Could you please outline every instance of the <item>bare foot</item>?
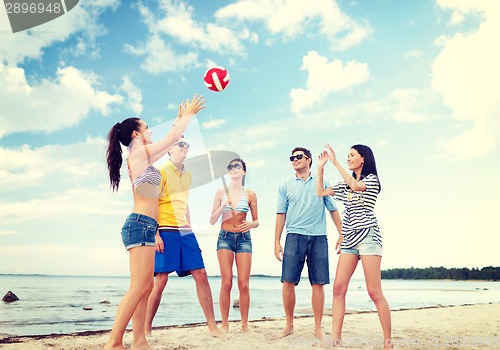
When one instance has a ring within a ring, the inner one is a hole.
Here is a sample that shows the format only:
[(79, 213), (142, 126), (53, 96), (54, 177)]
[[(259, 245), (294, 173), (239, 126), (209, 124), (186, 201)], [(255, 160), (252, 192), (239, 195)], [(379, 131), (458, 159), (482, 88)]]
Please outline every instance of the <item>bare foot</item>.
[(254, 333), (248, 326), (249, 325), (245, 325), (243, 326), (242, 324), (242, 331), (245, 333), (249, 334)]
[(110, 345), (106, 344), (103, 349), (106, 350), (126, 350), (126, 349), (122, 344), (116, 345)]
[(277, 339), (281, 339), (290, 335), (293, 334), (293, 326), (288, 327), (287, 325), (281, 332), (277, 334), (272, 338)]
[(209, 334), (213, 337), (221, 339), (228, 339), (228, 335), (226, 334), (217, 327), (213, 329), (209, 329)]
[(342, 340), (339, 338), (335, 339), (333, 338), (331, 339), (332, 343), (331, 346), (333, 347), (342, 348)]
[(224, 334), (228, 334), (229, 332), (229, 325), (225, 326), (223, 324), (220, 328), (220, 329)]
[(393, 349), (394, 347), (394, 345), (392, 339), (387, 339), (385, 340), (384, 341), (384, 349)]
[(324, 339), (323, 338), (323, 334), (321, 328), (317, 329), (316, 329), (314, 333), (314, 337), (312, 346), (315, 347), (322, 347), (325, 345), (330, 345), (327, 343), (329, 342)]
[(312, 346), (315, 347), (330, 347), (330, 345), (332, 345), (329, 340), (330, 339), (324, 339), (321, 337), (319, 337), (315, 336), (313, 340)]
[(127, 350), (127, 348), (122, 345), (124, 344), (109, 344), (109, 342), (104, 345), (104, 349), (102, 350)]
[(141, 342), (137, 343), (133, 343), (131, 347), (131, 350), (155, 350), (155, 348), (150, 345), (146, 342)]

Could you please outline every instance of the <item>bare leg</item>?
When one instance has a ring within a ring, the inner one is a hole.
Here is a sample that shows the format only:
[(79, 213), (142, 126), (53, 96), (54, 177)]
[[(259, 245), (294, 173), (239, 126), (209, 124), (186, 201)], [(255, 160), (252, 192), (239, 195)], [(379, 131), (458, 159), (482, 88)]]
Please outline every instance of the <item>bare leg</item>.
[(203, 267), (202, 269), (192, 270), (190, 271), (196, 283), (197, 292), (199, 301), (205, 316), (209, 329), (209, 333), (214, 337), (225, 339), (228, 337), (217, 327), (214, 315), (213, 302), (211, 291), (206, 271)]
[[(128, 291), (123, 298), (118, 307), (115, 322), (109, 339), (104, 348), (105, 349), (125, 349), (123, 345), (123, 335), (128, 324), (143, 299), (147, 299), (151, 291), (153, 281), (154, 259), (154, 255), (155, 247), (142, 246), (129, 249), (130, 263), (130, 286)], [(134, 333), (134, 337), (133, 344), (145, 344), (147, 350), (147, 343), (143, 331), (140, 335)], [(140, 308), (137, 316), (137, 320), (144, 315)], [(143, 318), (142, 323), (145, 323)]]
[(384, 336), (384, 348), (392, 348), (391, 321), (390, 309), (387, 301), (382, 291), (381, 280), (381, 272), (380, 268), (381, 262), (381, 256), (372, 255), (370, 256), (361, 256), (361, 259), (364, 271), (367, 289), (370, 296), (376, 306), (379, 318), (382, 328)]
[[(131, 347), (132, 350), (145, 350), (154, 349), (146, 341), (144, 326), (145, 322), (145, 318), (149, 295), (145, 295), (141, 300), (134, 313), (132, 317), (133, 335), (133, 343)], [(153, 283), (151, 284), (150, 292), (153, 287)]]
[(251, 271), (252, 253), (236, 253), (236, 262), (238, 274), (239, 301), (242, 327), (243, 332), (250, 332), (248, 325), (248, 319), (250, 302), (249, 283), (250, 275)]
[(341, 346), (342, 342), (341, 339), (342, 329), (345, 313), (345, 298), (349, 282), (356, 268), (358, 261), (358, 256), (353, 254), (343, 254), (341, 253), (338, 261), (333, 290), (332, 321), (332, 341), (334, 346)]
[(222, 321), (222, 325), (221, 329), (227, 333), (229, 329), (229, 325), (228, 321), (231, 299), (230, 295), (231, 293), (233, 277), (233, 273), (232, 269), (234, 257), (233, 251), (229, 250), (222, 249), (217, 251), (217, 254), (220, 268), (221, 276), (221, 285), (219, 297), (219, 303)]
[(296, 303), (295, 290), (295, 284), (290, 282), (283, 282), (283, 287), (282, 294), (283, 302), (286, 318), (286, 325), (284, 329), (275, 337), (280, 339), (285, 337), (293, 333), (294, 308)]
[(321, 326), (324, 307), (324, 285), (316, 284), (312, 284), (312, 307), (314, 316), (315, 326), (315, 331), (314, 333), (316, 338), (322, 339), (323, 335)]
[(157, 273), (154, 282), (154, 286), (149, 298), (147, 305), (147, 309), (145, 317), (144, 331), (147, 336), (151, 335), (152, 330), (152, 326), (153, 320), (156, 314), (160, 304), (162, 298), (162, 294), (166, 285), (168, 281), (168, 273)]

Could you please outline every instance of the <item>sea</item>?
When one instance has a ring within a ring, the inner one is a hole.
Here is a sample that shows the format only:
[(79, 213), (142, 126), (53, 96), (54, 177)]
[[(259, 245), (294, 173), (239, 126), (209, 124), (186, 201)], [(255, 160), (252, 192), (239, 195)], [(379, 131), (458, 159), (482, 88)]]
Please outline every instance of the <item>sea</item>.
[[(0, 275), (0, 293), (2, 297), (10, 290), (20, 299), (12, 303), (0, 302), (0, 336), (44, 335), (49, 334), (65, 334), (85, 331), (108, 330), (112, 328), (118, 303), (128, 289), (129, 277), (56, 276), (46, 275)], [(500, 303), (500, 282), (481, 281), (413, 280), (382, 280), (383, 290), (392, 310), (425, 307), (476, 304)], [(152, 326), (162, 326), (201, 323), (205, 320), (197, 299), (195, 283), (191, 276), (182, 278), (171, 276), (163, 295), (162, 303)], [(249, 316), (251, 320), (280, 317), (284, 316), (281, 292), (282, 285), (279, 277), (265, 276), (252, 276), (250, 280), (251, 305)], [(356, 311), (376, 310), (367, 293), (364, 279), (352, 279), (348, 289), (346, 309)], [(303, 277), (300, 284), (296, 288), (296, 316), (311, 315), (311, 288), (307, 279)], [(220, 284), (220, 277), (209, 277), (214, 303), (215, 319), (220, 320), (218, 300)], [(325, 287), (325, 308), (331, 308), (332, 294), (332, 284)], [(234, 307), (230, 311), (230, 320), (240, 320), (239, 309)], [(237, 280), (233, 284), (232, 300), (238, 299)]]

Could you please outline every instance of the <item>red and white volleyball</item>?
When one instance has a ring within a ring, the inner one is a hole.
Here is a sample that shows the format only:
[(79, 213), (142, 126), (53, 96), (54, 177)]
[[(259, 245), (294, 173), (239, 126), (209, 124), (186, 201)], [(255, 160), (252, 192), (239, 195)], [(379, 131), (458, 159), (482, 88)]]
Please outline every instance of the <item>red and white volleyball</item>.
[(222, 91), (226, 88), (229, 83), (230, 78), (228, 73), (226, 69), (222, 67), (215, 66), (215, 67), (210, 68), (205, 72), (204, 77), (204, 81), (207, 88), (216, 92)]

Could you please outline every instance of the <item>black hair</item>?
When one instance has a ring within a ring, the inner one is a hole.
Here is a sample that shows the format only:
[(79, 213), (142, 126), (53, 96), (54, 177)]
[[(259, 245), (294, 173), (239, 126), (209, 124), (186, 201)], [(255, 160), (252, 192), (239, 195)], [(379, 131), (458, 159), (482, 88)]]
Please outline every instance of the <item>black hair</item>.
[(310, 169), (311, 168), (313, 160), (312, 157), (310, 150), (307, 149), (302, 147), (295, 147), (291, 152), (292, 156), (296, 151), (302, 151), (306, 157), (307, 156), (310, 160), (311, 158), (311, 163), (309, 165)]
[[(241, 164), (244, 171), (246, 172), (246, 163), (240, 158), (236, 158), (232, 160), (231, 160), (228, 165), (232, 164), (233, 162), (237, 162)], [(244, 187), (245, 183), (245, 179), (246, 175), (244, 175), (242, 179), (242, 184)]]
[(110, 186), (113, 191), (117, 191), (119, 186), (120, 178), (120, 170), (123, 160), (120, 143), (128, 147), (132, 139), (132, 135), (133, 131), (139, 131), (140, 127), (140, 119), (135, 117), (126, 119), (120, 123), (116, 123), (109, 131), (108, 136), (107, 162), (110, 180)]
[[(372, 174), (376, 175), (379, 183), (379, 194), (381, 190), (381, 185), (379, 177), (377, 171), (375, 158), (371, 148), (365, 145), (358, 144), (351, 147), (351, 148), (356, 150), (364, 159), (364, 163), (361, 172), (360, 179), (357, 179), (359, 181), (365, 178), (367, 175)], [(356, 179), (356, 175), (353, 171), (352, 176)]]

